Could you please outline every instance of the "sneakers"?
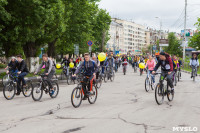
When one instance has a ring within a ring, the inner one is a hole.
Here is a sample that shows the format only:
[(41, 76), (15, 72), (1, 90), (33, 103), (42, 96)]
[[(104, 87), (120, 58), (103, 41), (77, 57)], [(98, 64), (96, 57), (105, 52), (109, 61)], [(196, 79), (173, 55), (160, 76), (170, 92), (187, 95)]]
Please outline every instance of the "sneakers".
[(53, 95), (55, 91), (54, 92), (55, 89), (53, 87), (50, 91), (50, 95), (52, 96)]

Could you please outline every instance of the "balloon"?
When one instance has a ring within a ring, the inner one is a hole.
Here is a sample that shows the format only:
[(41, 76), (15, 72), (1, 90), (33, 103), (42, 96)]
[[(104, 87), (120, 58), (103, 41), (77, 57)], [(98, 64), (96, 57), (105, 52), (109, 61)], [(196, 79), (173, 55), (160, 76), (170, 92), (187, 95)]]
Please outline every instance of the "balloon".
[(74, 63), (71, 62), (69, 65), (70, 68), (73, 68), (74, 67)]
[(61, 68), (61, 64), (56, 64), (56, 68), (59, 69)]
[(99, 61), (101, 62), (105, 60), (106, 58), (106, 54), (104, 53), (100, 53), (98, 56)]
[(144, 69), (145, 68), (145, 64), (144, 63), (140, 63), (139, 66), (139, 68)]

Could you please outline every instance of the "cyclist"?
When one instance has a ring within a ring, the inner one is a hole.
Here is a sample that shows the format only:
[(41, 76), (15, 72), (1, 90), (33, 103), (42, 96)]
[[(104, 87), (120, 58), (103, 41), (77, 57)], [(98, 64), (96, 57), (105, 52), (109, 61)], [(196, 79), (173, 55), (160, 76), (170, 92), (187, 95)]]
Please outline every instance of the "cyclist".
[(73, 76), (76, 70), (76, 62), (72, 60), (74, 59), (72, 58), (70, 58), (69, 63), (68, 67), (69, 65), (69, 69), (72, 73)]
[(117, 72), (119, 65), (119, 61), (118, 57), (116, 57), (114, 63), (115, 61), (115, 69)]
[[(189, 64), (192, 69), (191, 78), (193, 78), (193, 74), (192, 76), (193, 72), (193, 68), (197, 69), (198, 67), (199, 69), (199, 62), (197, 56), (197, 54), (193, 54), (192, 58), (190, 60), (190, 64)], [(197, 77), (197, 72), (196, 75)], [(196, 71), (197, 71), (197, 70), (196, 69)]]
[(108, 56), (108, 59), (104, 62), (104, 66), (112, 68), (111, 69), (111, 75), (113, 73), (114, 61), (114, 59), (111, 55), (110, 53)]
[(64, 62), (64, 66), (67, 67), (69, 66), (69, 60), (67, 54), (63, 59), (61, 63), (61, 66)]
[[(92, 61), (94, 61), (97, 65), (99, 69), (100, 66), (100, 62), (95, 55), (92, 57)], [(99, 70), (96, 74), (96, 79), (98, 79), (100, 71), (99, 73)]]
[(11, 57), (11, 60), (7, 67), (5, 69), (11, 68), (9, 70), (8, 69), (6, 73), (8, 74), (9, 72), (16, 73), (18, 72), (17, 67), (17, 63), (18, 63), (15, 57)]
[[(147, 75), (152, 74), (152, 72), (154, 69), (156, 65), (154, 58), (150, 55), (149, 54), (149, 59), (146, 64), (145, 66), (146, 70), (148, 66), (148, 71)], [(155, 77), (156, 76), (152, 75), (153, 85), (155, 88)]]
[(124, 62), (123, 60), (122, 65), (125, 69), (126, 71), (128, 63), (126, 59), (124, 59)]
[[(92, 86), (94, 77), (98, 71), (98, 67), (96, 63), (94, 61), (90, 60), (90, 55), (89, 53), (85, 53), (84, 55), (85, 61), (79, 66), (75, 72), (76, 73), (72, 76), (74, 77), (80, 72), (82, 68), (84, 69), (84, 73), (83, 73), (85, 77), (84, 77), (83, 81), (85, 82), (83, 83), (87, 83), (89, 80), (89, 85), (85, 84), (83, 85), (83, 89), (85, 95), (86, 94), (83, 99), (86, 100), (89, 95), (90, 97), (91, 93), (92, 92), (87, 91), (87, 89), (86, 88), (87, 86), (89, 91)], [(88, 77), (90, 78), (87, 78)]]
[(21, 89), (21, 81), (24, 88), (25, 86), (26, 88), (26, 83), (24, 78), (28, 73), (29, 72), (26, 64), (24, 60), (23, 60), (21, 55), (17, 55), (17, 61), (18, 61), (17, 65), (18, 73), (17, 71), (18, 76), (17, 87), (17, 91), (16, 95), (20, 95)]
[(45, 65), (45, 71), (44, 72), (47, 77), (47, 82), (51, 90), (51, 95), (53, 95), (54, 91), (51, 81), (51, 80), (53, 77), (55, 73), (55, 69), (56, 70), (52, 60), (49, 58), (48, 58), (47, 54), (43, 54), (42, 57), (43, 61), (42, 62), (38, 68), (35, 73), (36, 74), (41, 70), (44, 65)]
[(172, 93), (174, 93), (174, 87), (172, 79), (173, 75), (173, 63), (171, 57), (169, 56), (170, 55), (164, 52), (161, 52), (159, 58), (158, 62), (155, 67), (152, 73), (153, 74), (155, 74), (156, 70), (157, 71), (160, 66), (161, 66), (162, 74), (160, 74), (164, 77), (167, 77), (167, 80), (168, 84), (171, 88), (172, 89)]

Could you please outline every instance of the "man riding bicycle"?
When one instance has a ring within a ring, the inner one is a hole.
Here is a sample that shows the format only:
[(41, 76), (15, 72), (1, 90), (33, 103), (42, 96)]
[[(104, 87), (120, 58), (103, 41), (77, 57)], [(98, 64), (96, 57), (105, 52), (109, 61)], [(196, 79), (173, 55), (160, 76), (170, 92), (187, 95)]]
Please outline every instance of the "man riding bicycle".
[(17, 65), (18, 73), (17, 71), (18, 76), (17, 87), (17, 91), (16, 95), (20, 95), (21, 90), (20, 85), (21, 87), (21, 81), (24, 87), (26, 87), (26, 82), (24, 78), (28, 73), (29, 72), (26, 64), (24, 60), (23, 60), (21, 55), (18, 55), (17, 57), (17, 61), (18, 61)]
[(152, 74), (155, 74), (159, 67), (161, 66), (161, 72), (163, 73), (160, 75), (167, 78), (168, 85), (171, 87), (172, 93), (173, 95), (174, 91), (174, 87), (172, 79), (173, 75), (173, 63), (171, 58), (167, 53), (163, 52), (161, 52), (159, 58), (158, 62), (153, 71)]
[[(197, 54), (193, 54), (193, 56), (190, 60), (190, 64), (189, 64), (192, 69), (191, 78), (193, 78), (193, 71), (195, 67), (196, 71), (197, 72), (197, 70), (199, 67), (199, 62), (197, 56)], [(195, 74), (197, 77), (197, 73)]]
[[(92, 95), (90, 91), (89, 91), (91, 88), (93, 84), (93, 81), (95, 76), (98, 71), (98, 67), (96, 63), (94, 61), (90, 60), (90, 55), (87, 53), (84, 54), (85, 61), (79, 66), (75, 72), (76, 73), (72, 76), (74, 77), (83, 69), (84, 69), (83, 73), (84, 77), (83, 82), (86, 83), (89, 81), (89, 85), (85, 84), (84, 83), (83, 88), (84, 94), (86, 94), (83, 99), (85, 100), (86, 99), (91, 95)], [(88, 87), (88, 90), (85, 88)]]
[[(8, 65), (5, 69), (8, 69), (6, 73), (8, 74), (9, 72), (16, 73), (18, 72), (17, 65), (18, 63), (15, 57), (11, 57), (11, 60)], [(9, 68), (9, 69), (8, 68)]]
[[(48, 58), (47, 54), (43, 54), (42, 57), (43, 61), (40, 65), (38, 69), (36, 70), (35, 74), (36, 74), (41, 70), (44, 65), (45, 65), (45, 71), (44, 72), (47, 77), (47, 82), (49, 86), (49, 87), (52, 89), (50, 90), (54, 90), (52, 85), (51, 80), (53, 77), (55, 73), (55, 69), (56, 70), (52, 60), (49, 58)], [(53, 95), (53, 91), (52, 91), (52, 95)]]

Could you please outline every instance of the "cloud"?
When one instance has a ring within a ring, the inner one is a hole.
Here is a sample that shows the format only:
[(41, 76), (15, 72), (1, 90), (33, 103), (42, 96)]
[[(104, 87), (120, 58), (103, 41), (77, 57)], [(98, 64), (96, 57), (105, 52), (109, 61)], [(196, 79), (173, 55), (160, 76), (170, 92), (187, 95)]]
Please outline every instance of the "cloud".
[[(105, 9), (109, 12), (112, 17), (115, 17), (127, 20), (131, 20), (137, 23), (152, 27), (158, 29), (159, 29), (160, 25), (160, 24), (159, 20), (154, 17), (160, 17), (162, 21), (163, 25), (163, 30), (178, 31), (180, 32), (181, 29), (183, 29), (184, 25), (183, 26), (184, 20), (184, 13), (182, 13), (184, 9), (185, 4), (185, 0), (101, 0), (100, 4), (99, 2), (99, 7)], [(198, 22), (197, 21), (197, 16), (199, 16), (200, 18), (200, 1), (198, 4), (198, 0), (190, 0), (188, 3), (188, 20), (187, 27), (190, 28), (195, 29), (194, 23)], [(175, 24), (173, 27), (171, 25)]]

